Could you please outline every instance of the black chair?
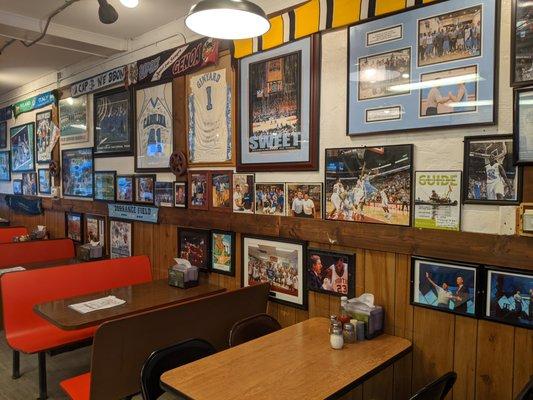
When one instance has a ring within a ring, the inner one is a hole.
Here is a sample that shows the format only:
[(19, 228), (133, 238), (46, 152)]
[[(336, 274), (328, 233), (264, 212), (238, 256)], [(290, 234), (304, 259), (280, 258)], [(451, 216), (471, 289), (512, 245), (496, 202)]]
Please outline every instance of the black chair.
[(158, 350), (152, 353), (143, 365), (141, 372), (141, 383), (142, 395), (144, 400), (157, 400), (164, 392), (160, 385), (160, 378), (163, 373), (167, 371), (216, 353), (215, 349), (209, 342), (199, 339), (193, 339), (162, 349)]
[(410, 400), (443, 400), (452, 388), (457, 378), (457, 374), (454, 372), (449, 372), (444, 375), (436, 380), (427, 385), (410, 398)]
[(279, 322), (268, 314), (260, 314), (241, 320), (234, 324), (230, 332), (229, 339), (229, 346), (232, 347), (242, 344), (249, 341), (266, 335), (281, 329)]
[(533, 400), (533, 377), (525, 386), (515, 399), (517, 400)]

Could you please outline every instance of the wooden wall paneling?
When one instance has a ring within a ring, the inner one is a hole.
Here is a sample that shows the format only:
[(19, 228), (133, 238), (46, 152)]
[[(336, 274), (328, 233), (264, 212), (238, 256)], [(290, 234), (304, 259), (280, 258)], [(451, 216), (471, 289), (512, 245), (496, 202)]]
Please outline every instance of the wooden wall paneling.
[(149, 223), (133, 222), (133, 255), (147, 255), (150, 259), (151, 264), (152, 268), (152, 272), (154, 279), (158, 279), (160, 273), (155, 267), (155, 259), (153, 251), (154, 247), (154, 225)]
[(528, 167), (524, 167), (523, 178), (523, 192), (522, 201), (525, 202), (533, 202), (533, 166), (526, 166)]
[(278, 321), (282, 327), (287, 327), (293, 325), (297, 322), (296, 319), (296, 309), (293, 307), (282, 305), (280, 304), (278, 307)]
[(364, 400), (373, 400), (377, 399), (382, 400), (393, 400), (393, 389), (394, 369), (392, 365), (370, 378), (364, 382), (362, 391)]
[(187, 149), (186, 134), (187, 130), (186, 115), (187, 100), (186, 93), (186, 80), (184, 75), (173, 80), (172, 88), (173, 96), (173, 117), (174, 139), (174, 149), (177, 151), (181, 151), (187, 154)]
[(355, 292), (357, 297), (361, 295), (365, 292), (365, 249), (357, 249), (355, 254), (356, 258), (356, 285)]
[(164, 279), (168, 278), (168, 268), (174, 264), (174, 258), (177, 257), (177, 228), (173, 225), (162, 224), (162, 225), (153, 225), (153, 233), (155, 240), (153, 240), (153, 256), (154, 267), (157, 273), (159, 279)]
[[(45, 224), (52, 239), (62, 238), (66, 236), (65, 227), (65, 213), (61, 211), (48, 211), (45, 215)], [(109, 238), (105, 239), (108, 240)]]
[(515, 328), (514, 343), (513, 390), (513, 399), (517, 396), (529, 380), (533, 378), (533, 331), (518, 327)]
[(279, 316), (279, 304), (271, 301), (268, 302), (267, 312), (269, 315), (277, 320), (278, 320)]
[(476, 368), (476, 399), (480, 400), (489, 399), (511, 399), (513, 390), (513, 381), (514, 333), (514, 327), (500, 324), (484, 320), (478, 320), (478, 327), (477, 361)]
[(475, 399), (476, 366), (477, 348), (477, 336), (478, 322), (476, 319), (460, 316), (455, 316), (455, 328), (454, 363), (454, 370), (457, 374), (457, 380), (453, 389), (453, 398), (458, 399), (471, 400)]

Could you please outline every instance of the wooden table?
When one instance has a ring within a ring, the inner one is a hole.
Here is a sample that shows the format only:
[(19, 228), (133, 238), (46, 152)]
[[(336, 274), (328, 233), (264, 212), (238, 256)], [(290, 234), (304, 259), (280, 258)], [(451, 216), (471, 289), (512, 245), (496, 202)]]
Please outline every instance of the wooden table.
[(274, 333), (164, 373), (161, 378), (161, 385), (167, 391), (183, 399), (215, 399), (219, 400), (252, 399), (256, 400), (289, 399), (319, 399), (336, 398), (350, 391), (363, 381), (411, 351), (412, 343), (405, 339), (388, 335), (382, 335), (372, 340), (359, 342), (345, 346), (342, 350), (334, 350), (330, 347), (328, 330), (330, 321), (325, 318), (313, 318)]
[[(199, 286), (187, 289), (181, 289), (169, 286), (167, 280), (156, 280), (146, 283), (113, 289), (82, 296), (39, 304), (34, 307), (34, 311), (46, 320), (64, 330), (74, 330), (101, 324), (106, 321), (117, 318), (174, 304), (180, 303), (223, 292), (225, 288), (209, 284), (200, 284)], [(69, 305), (109, 296), (113, 295), (120, 299), (125, 300), (125, 304), (111, 308), (82, 314), (68, 307)]]
[[(20, 263), (4, 267), (0, 267), (0, 271), (4, 269), (15, 267), (19, 266), (24, 268), (27, 270), (31, 270), (35, 269), (53, 267), (67, 265), (79, 264), (85, 262), (75, 258), (68, 258), (66, 259), (62, 259), (43, 262), (27, 263)], [(97, 259), (93, 261), (98, 261)]]

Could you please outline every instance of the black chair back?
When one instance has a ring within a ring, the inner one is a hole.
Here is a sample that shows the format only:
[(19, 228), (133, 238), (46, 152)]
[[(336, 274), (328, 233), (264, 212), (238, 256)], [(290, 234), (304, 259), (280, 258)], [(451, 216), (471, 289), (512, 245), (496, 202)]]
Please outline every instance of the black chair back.
[(204, 340), (198, 339), (193, 339), (162, 349), (158, 350), (152, 353), (143, 365), (141, 372), (141, 383), (142, 395), (144, 400), (157, 400), (164, 392), (160, 386), (160, 378), (163, 373), (167, 371), (216, 353), (215, 349), (211, 344)]
[(515, 400), (533, 400), (533, 376), (518, 395)]
[(454, 372), (449, 372), (444, 375), (436, 380), (427, 385), (415, 394), (410, 400), (443, 400), (452, 388), (457, 378), (457, 374)]
[(229, 346), (233, 347), (263, 336), (279, 330), (281, 329), (279, 322), (268, 314), (260, 314), (241, 320), (234, 324), (230, 332), (229, 341)]

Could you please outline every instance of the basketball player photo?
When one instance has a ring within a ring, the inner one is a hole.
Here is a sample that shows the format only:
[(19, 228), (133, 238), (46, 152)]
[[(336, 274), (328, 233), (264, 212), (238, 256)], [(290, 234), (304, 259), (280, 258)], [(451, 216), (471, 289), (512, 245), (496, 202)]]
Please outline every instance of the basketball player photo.
[(323, 292), (331, 295), (346, 296), (352, 299), (355, 295), (355, 256), (352, 254), (330, 252), (312, 249), (308, 249), (307, 256), (307, 278), (308, 290), (319, 292)]

